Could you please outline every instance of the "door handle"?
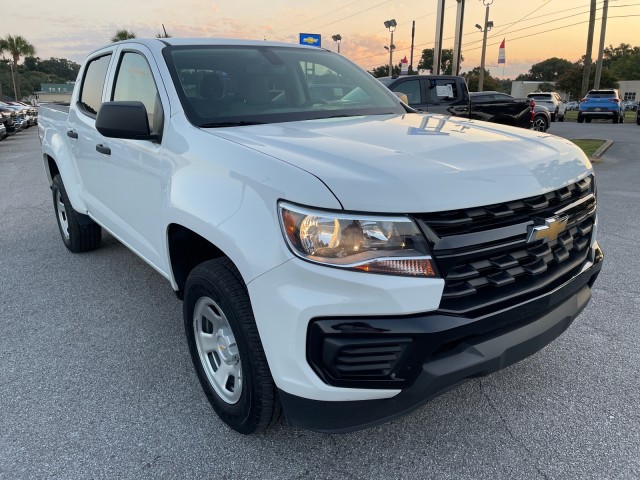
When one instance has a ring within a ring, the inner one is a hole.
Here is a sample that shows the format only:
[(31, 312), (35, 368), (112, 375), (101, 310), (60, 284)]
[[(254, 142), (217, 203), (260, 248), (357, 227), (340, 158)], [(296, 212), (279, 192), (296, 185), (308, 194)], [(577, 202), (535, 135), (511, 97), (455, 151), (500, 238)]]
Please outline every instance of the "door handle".
[(78, 139), (78, 133), (76, 131), (72, 130), (68, 130), (67, 132), (67, 136), (74, 139)]
[(104, 144), (97, 144), (96, 147), (96, 151), (98, 151), (100, 153), (107, 155), (111, 155), (111, 149), (107, 146), (102, 145)]

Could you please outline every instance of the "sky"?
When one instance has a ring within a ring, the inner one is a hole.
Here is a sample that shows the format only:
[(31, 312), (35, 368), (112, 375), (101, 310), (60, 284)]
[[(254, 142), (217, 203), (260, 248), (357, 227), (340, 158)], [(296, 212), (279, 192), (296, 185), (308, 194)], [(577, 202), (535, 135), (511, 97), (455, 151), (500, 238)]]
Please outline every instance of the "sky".
[[(281, 0), (162, 0), (144, 1), (114, 0), (97, 2), (82, 0), (32, 0), (26, 6), (3, 7), (0, 36), (21, 35), (35, 46), (39, 58), (65, 58), (79, 63), (92, 51), (108, 43), (116, 30), (123, 28), (135, 32), (138, 37), (155, 37), (164, 27), (172, 37), (217, 37), (259, 39), (299, 43), (299, 33), (314, 33), (322, 35), (322, 47), (336, 51), (337, 47), (331, 36), (341, 34), (340, 53), (368, 70), (389, 63), (389, 53), (383, 48), (390, 44), (390, 32), (384, 26), (384, 20), (395, 19), (398, 25), (394, 35), (394, 65), (405, 55), (410, 61), (412, 21), (415, 21), (414, 66), (418, 63), (423, 48), (434, 48), (437, 0), (330, 0), (298, 2)], [(462, 46), (462, 72), (480, 65), (482, 34), (474, 25), (484, 23), (486, 4), (490, 2), (489, 19), (495, 26), (488, 32), (486, 67), (494, 77), (511, 78), (528, 71), (533, 64), (555, 56), (576, 62), (586, 52), (590, 0), (466, 0)], [(640, 47), (640, 0), (610, 0), (605, 39), (605, 46), (626, 43)], [(443, 48), (453, 48), (457, 0), (446, 0), (443, 39)], [(603, 0), (598, 0), (592, 59), (596, 59), (600, 37)], [(506, 64), (497, 66), (499, 45), (505, 38)]]

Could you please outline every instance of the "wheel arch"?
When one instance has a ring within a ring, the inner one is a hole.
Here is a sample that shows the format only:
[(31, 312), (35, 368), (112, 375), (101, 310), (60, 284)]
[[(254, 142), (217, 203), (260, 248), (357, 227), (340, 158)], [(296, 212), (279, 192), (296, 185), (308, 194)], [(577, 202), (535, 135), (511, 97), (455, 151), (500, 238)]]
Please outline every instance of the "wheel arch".
[(60, 174), (60, 171), (56, 162), (53, 157), (47, 154), (43, 154), (43, 157), (45, 169), (50, 186), (52, 185), (53, 179), (56, 175)]
[(179, 299), (183, 299), (184, 289), (189, 273), (198, 265), (206, 261), (221, 257), (225, 257), (230, 258), (220, 248), (196, 232), (182, 225), (175, 223), (171, 223), (167, 228), (167, 242), (170, 265), (174, 281), (177, 288), (176, 293)]

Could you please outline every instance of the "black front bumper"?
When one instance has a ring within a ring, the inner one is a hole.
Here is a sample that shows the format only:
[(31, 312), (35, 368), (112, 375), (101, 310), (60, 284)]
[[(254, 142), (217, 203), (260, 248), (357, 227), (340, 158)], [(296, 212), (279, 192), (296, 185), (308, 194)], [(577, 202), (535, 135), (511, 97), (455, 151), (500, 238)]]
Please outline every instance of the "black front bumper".
[[(309, 335), (309, 362), (325, 382), (335, 386), (369, 388), (398, 388), (402, 391), (391, 399), (335, 402), (311, 400), (279, 391), (280, 397), (289, 424), (307, 429), (324, 432), (346, 432), (369, 427), (404, 415), (437, 396), (471, 378), (487, 375), (519, 361), (537, 352), (564, 332), (587, 304), (591, 296), (591, 288), (601, 269), (603, 254), (597, 246), (592, 252), (593, 264), (586, 270), (552, 291), (534, 299), (479, 318), (469, 319), (436, 313), (390, 318), (359, 318), (321, 319), (311, 324)], [(363, 370), (351, 355), (359, 349), (379, 360), (375, 369)], [(345, 368), (336, 368), (336, 358), (342, 358)], [(324, 345), (314, 354), (313, 342)]]

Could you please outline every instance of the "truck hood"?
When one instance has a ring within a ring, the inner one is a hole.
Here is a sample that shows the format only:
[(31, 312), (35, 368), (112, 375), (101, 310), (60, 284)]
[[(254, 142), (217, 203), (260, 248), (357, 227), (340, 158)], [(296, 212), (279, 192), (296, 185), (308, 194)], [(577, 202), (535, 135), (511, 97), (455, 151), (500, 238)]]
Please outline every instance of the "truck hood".
[[(407, 114), (327, 119), (241, 127), (212, 129), (208, 132), (296, 166), (319, 178), (333, 193), (346, 210), (397, 213), (413, 213), (449, 210), (496, 203), (537, 195), (572, 183), (590, 174), (591, 165), (581, 150), (568, 141), (554, 136), (521, 129), (439, 115)], [(305, 199), (287, 199), (300, 202)]]

